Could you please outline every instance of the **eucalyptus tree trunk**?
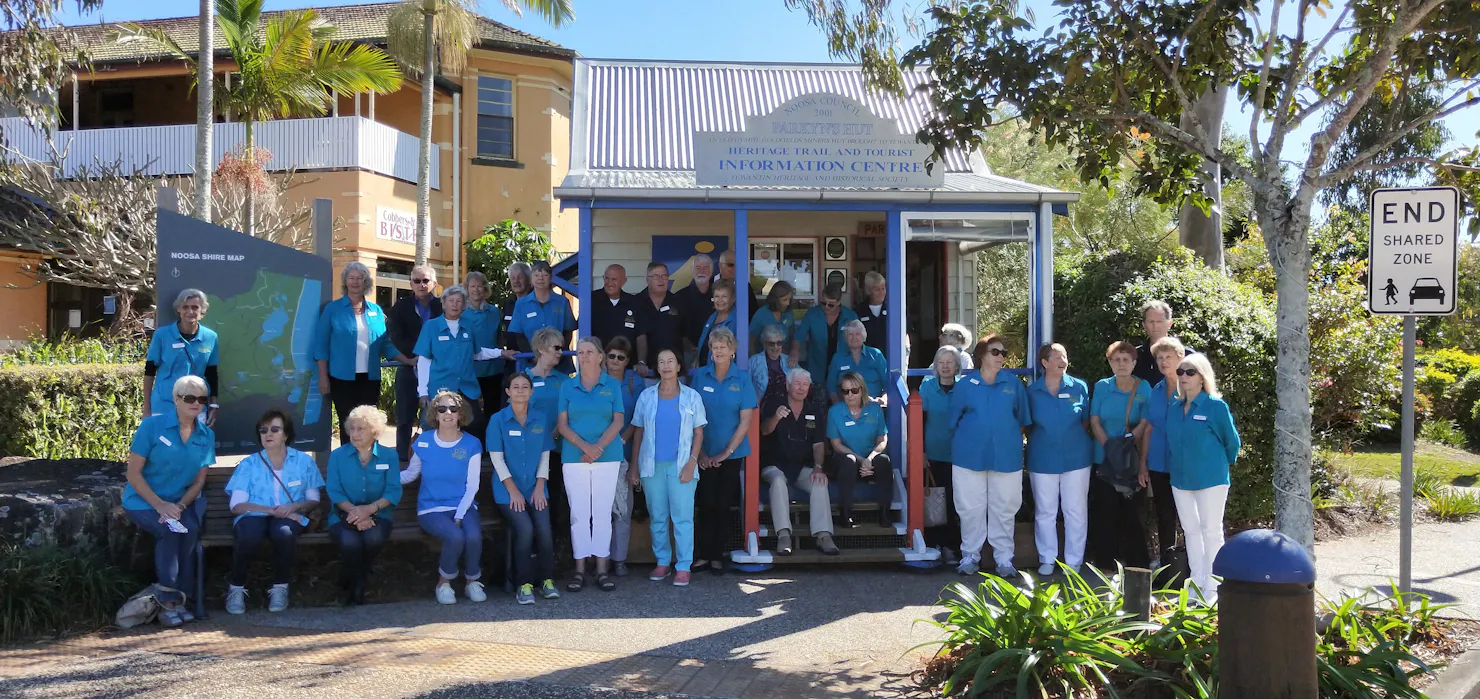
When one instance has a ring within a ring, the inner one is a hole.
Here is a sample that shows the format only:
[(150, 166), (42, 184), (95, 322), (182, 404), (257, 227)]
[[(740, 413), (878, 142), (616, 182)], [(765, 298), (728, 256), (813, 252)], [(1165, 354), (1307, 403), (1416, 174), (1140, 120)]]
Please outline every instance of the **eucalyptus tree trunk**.
[(422, 97), (417, 190), (417, 227), (415, 251), (415, 265), (425, 265), (429, 256), (431, 232), (430, 209), (430, 193), (431, 159), (433, 155), (432, 130), (435, 69), (434, 5), (429, 1), (424, 8), (424, 48), (422, 72)]
[(1299, 542), (1313, 554), (1314, 535), (1310, 472), (1312, 455), (1311, 440), (1309, 302), (1310, 251), (1307, 241), (1312, 201), (1303, 193), (1290, 201), (1268, 201), (1269, 197), (1256, 195), (1255, 204), (1271, 261), (1276, 271), (1276, 390), (1277, 404), (1274, 439), (1276, 528)]
[(211, 221), (214, 111), (213, 106), (214, 50), (213, 38), (214, 20), (214, 0), (200, 0), (199, 35), (199, 53), (197, 61), (197, 131), (195, 159), (195, 184), (193, 210), (195, 217), (206, 222)]
[[(1205, 194), (1213, 203), (1210, 214), (1205, 214), (1199, 207), (1183, 203), (1179, 213), (1179, 242), (1189, 249), (1210, 268), (1222, 270), (1224, 266), (1222, 223), (1221, 168), (1216, 162), (1204, 161), (1203, 185)], [(1200, 133), (1213, 149), (1220, 148), (1225, 107), (1229, 90), (1227, 84), (1205, 92), (1194, 102), (1191, 114), (1183, 113), (1180, 126), (1194, 134)], [(1197, 127), (1192, 123), (1195, 117)]]
[(255, 180), (250, 169), (256, 167), (257, 156), (255, 152), (254, 121), (247, 119), (243, 121), (245, 135), (244, 146), (244, 151), (249, 161), (248, 180), (245, 184), (244, 190), (243, 233), (250, 236), (255, 235), (256, 220), (255, 203)]

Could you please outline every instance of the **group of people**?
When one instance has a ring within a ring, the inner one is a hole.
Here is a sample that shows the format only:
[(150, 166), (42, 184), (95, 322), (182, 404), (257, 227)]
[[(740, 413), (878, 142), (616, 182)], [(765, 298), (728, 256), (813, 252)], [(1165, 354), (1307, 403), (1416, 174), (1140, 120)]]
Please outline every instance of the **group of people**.
[[(246, 610), (246, 571), (264, 538), (275, 550), (268, 610), (286, 609), (296, 539), (327, 496), (330, 534), (342, 553), (345, 603), (361, 603), (370, 566), (388, 540), (403, 487), (417, 481), (416, 524), (441, 543), (435, 598), (455, 604), (458, 579), (466, 599), (483, 602), (479, 489), (487, 486), (512, 533), (518, 604), (560, 597), (554, 578), (554, 532), (569, 527), (574, 569), (563, 591), (612, 590), (625, 574), (635, 488), (646, 494), (656, 565), (648, 578), (687, 586), (696, 570), (723, 573), (745, 457), (759, 449), (778, 555), (794, 553), (791, 487), (810, 499), (808, 530), (819, 552), (838, 554), (829, 484), (836, 478), (842, 526), (856, 528), (855, 491), (870, 482), (876, 524), (892, 528), (896, 475), (887, 451), (884, 279), (870, 272), (857, 308), (842, 305), (842, 289), (830, 285), (799, 321), (791, 309), (793, 288), (777, 281), (755, 305), (748, 338), (737, 338), (733, 255), (725, 253), (717, 276), (707, 255), (690, 260), (695, 282), (672, 293), (665, 263), (649, 263), (645, 293), (625, 294), (626, 270), (614, 264), (603, 275), (605, 296), (591, 300), (593, 335), (577, 340), (574, 367), (565, 354), (577, 324), (566, 297), (552, 291), (549, 264), (511, 265), (508, 297), (493, 303), (487, 278), (475, 271), (437, 297), (433, 269), (412, 269), (413, 294), (385, 312), (367, 297), (374, 284), (368, 267), (352, 262), (341, 273), (341, 296), (322, 309), (314, 344), (319, 389), (333, 401), (342, 436), (323, 478), (310, 456), (295, 450), (292, 419), (271, 409), (257, 423), (262, 449), (241, 462), (227, 485), (237, 546), (227, 594), (228, 612)], [(1091, 387), (1067, 373), (1068, 353), (1056, 343), (1037, 352), (1044, 375), (1028, 385), (1005, 370), (1004, 340), (993, 335), (971, 346), (971, 332), (957, 324), (943, 327), (932, 373), (920, 388), (926, 413), (926, 449), (934, 482), (947, 487), (955, 509), (949, 524), (926, 532), (966, 574), (978, 571), (983, 543), (992, 543), (997, 573), (1011, 574), (1013, 519), (1021, 504), (1024, 453), (1037, 509), (1037, 543), (1045, 574), (1059, 558), (1055, 522), (1061, 510), (1066, 524), (1063, 564), (1076, 569), (1084, 560), (1087, 521), (1097, 513), (1107, 555), (1136, 565), (1147, 552), (1137, 509), (1144, 492), (1103, 494), (1089, 474), (1108, 440), (1124, 435), (1142, 446), (1142, 483), (1153, 488), (1158, 510), (1182, 521), (1195, 583), (1211, 591), (1207, 569), (1221, 539), (1221, 510), (1239, 441), (1207, 360), (1168, 337), (1171, 309), (1154, 303), (1144, 315), (1152, 341), (1142, 348), (1119, 342), (1106, 352), (1114, 375)], [(130, 450), (124, 507), (133, 520), (155, 535), (158, 584), (173, 591), (192, 578), (193, 552), (202, 518), (204, 467), (215, 462), (213, 425), (219, 354), (214, 333), (202, 324), (209, 301), (192, 288), (175, 299), (177, 322), (156, 330), (146, 360), (144, 417)], [(396, 363), (396, 448), (378, 443), (389, 418), (377, 408), (381, 358)], [(166, 626), (191, 620), (182, 597), (161, 599)], [(1154, 388), (1134, 372), (1147, 355), (1161, 375)], [(748, 440), (752, 421), (759, 420), (760, 445)], [(750, 361), (738, 364), (742, 340), (750, 343)], [(1175, 541), (1161, 518), (1162, 547)], [(513, 352), (531, 353), (533, 361), (509, 361)]]

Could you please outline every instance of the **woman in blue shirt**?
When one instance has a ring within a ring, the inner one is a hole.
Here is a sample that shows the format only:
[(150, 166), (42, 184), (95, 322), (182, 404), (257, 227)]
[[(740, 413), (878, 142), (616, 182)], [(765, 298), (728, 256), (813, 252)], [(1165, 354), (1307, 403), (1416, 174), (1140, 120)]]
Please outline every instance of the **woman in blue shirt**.
[[(1104, 478), (1092, 478), (1089, 498), (1090, 516), (1089, 552), (1092, 562), (1102, 570), (1113, 570), (1118, 562), (1128, 567), (1146, 567), (1150, 563), (1142, 515), (1145, 504), (1145, 490), (1141, 488), (1132, 493), (1121, 493)], [(1097, 382), (1092, 393), (1090, 412), (1091, 433), (1095, 441), (1093, 459), (1097, 469), (1102, 466), (1105, 458), (1104, 445), (1111, 436), (1132, 435), (1140, 444), (1146, 410), (1151, 394), (1150, 385), (1133, 375), (1137, 354), (1136, 346), (1126, 341), (1117, 341), (1109, 346), (1105, 355), (1114, 375)]]
[(317, 361), (320, 393), (330, 396), (339, 423), (341, 443), (349, 443), (346, 425), (348, 414), (359, 405), (379, 405), (382, 357), (414, 368), (415, 363), (396, 350), (387, 331), (387, 320), (381, 308), (366, 297), (374, 287), (370, 272), (364, 263), (356, 261), (347, 264), (341, 274), (341, 296), (324, 307), (315, 326), (313, 358)]
[(1236, 461), (1241, 444), (1231, 413), (1218, 390), (1215, 375), (1206, 355), (1195, 353), (1182, 359), (1177, 370), (1180, 398), (1171, 403), (1167, 423), (1167, 435), (1170, 451), (1172, 489), (1187, 546), (1191, 580), (1210, 603), (1217, 598), (1217, 582), (1211, 574), (1212, 564), (1223, 544), (1223, 514), (1230, 483), (1230, 467)]
[(874, 483), (878, 526), (893, 528), (890, 510), (893, 499), (894, 472), (890, 458), (886, 453), (888, 430), (883, 411), (870, 397), (867, 385), (862, 376), (850, 371), (840, 378), (842, 401), (829, 408), (826, 434), (835, 452), (830, 459), (832, 475), (839, 481), (842, 523), (844, 527), (852, 528), (858, 526), (853, 514), (854, 491), (859, 480)]
[[(660, 582), (674, 569), (674, 586), (687, 586), (690, 582), (694, 551), (694, 522), (696, 490), (699, 482), (700, 451), (707, 422), (705, 406), (699, 392), (681, 384), (682, 366), (677, 354), (671, 350), (662, 350), (658, 356), (659, 383), (641, 393), (633, 412), (635, 468), (628, 471), (628, 483), (635, 485), (640, 480), (645, 491), (650, 515), (651, 537), (656, 566), (648, 579)], [(669, 548), (670, 520), (676, 551)]]
[(952, 548), (960, 542), (960, 520), (952, 503), (950, 401), (961, 371), (959, 350), (950, 346), (943, 346), (937, 352), (931, 366), (934, 375), (923, 380), (919, 388), (925, 420), (925, 450), (931, 477), (935, 486), (945, 488), (947, 523), (938, 526), (926, 527), (924, 534), (926, 545), (940, 549), (943, 563), (955, 566), (959, 561)]
[(170, 412), (145, 418), (135, 433), (126, 462), (126, 484), (121, 503), (131, 521), (153, 536), (156, 584), (165, 590), (157, 596), (161, 604), (159, 620), (165, 627), (173, 627), (195, 619), (184, 606), (183, 584), (195, 592), (195, 550), (200, 527), (198, 499), (206, 477), (205, 468), (215, 463), (214, 433), (197, 420), (209, 401), (209, 389), (202, 377), (187, 375), (176, 380), (173, 387), (174, 405)]
[(551, 517), (553, 531), (566, 531), (569, 527), (569, 508), (564, 486), (564, 477), (561, 465), (561, 437), (557, 428), (560, 391), (571, 376), (559, 369), (564, 358), (563, 354), (567, 346), (561, 331), (547, 327), (536, 331), (532, 343), (533, 351), (536, 356), (532, 366), (525, 369), (524, 373), (530, 377), (532, 385), (531, 407), (544, 417), (547, 430), (555, 438), (555, 447), (551, 455), (550, 479), (548, 483)]
[(487, 600), (484, 585), (480, 582), (482, 541), (480, 516), (474, 501), (480, 482), (483, 447), (481, 440), (463, 431), (473, 420), (472, 412), (461, 393), (443, 389), (431, 399), (424, 423), (425, 430), (413, 441), (412, 458), (399, 480), (404, 486), (421, 478), (421, 485), (417, 495), (417, 521), (424, 531), (441, 542), (438, 583), (434, 591), (437, 601), (442, 604), (456, 604), (456, 596), (450, 582), (459, 575), (459, 562), (466, 583), (465, 594), (473, 603)]
[[(560, 597), (554, 583), (554, 547), (546, 485), (548, 478), (550, 453), (554, 448), (553, 433), (547, 429), (542, 415), (530, 407), (533, 385), (528, 375), (516, 374), (510, 377), (506, 390), (508, 405), (490, 418), (486, 436), (486, 442), (497, 480), (492, 486), (495, 502), (513, 532), (513, 557), (517, 604), (534, 604), (534, 585), (538, 582), (540, 595), (547, 600)], [(537, 564), (531, 564), (531, 557), (537, 552)]]
[(1039, 575), (1053, 575), (1058, 552), (1057, 522), (1059, 511), (1063, 513), (1065, 536), (1062, 561), (1069, 568), (1078, 572), (1083, 562), (1087, 529), (1087, 508), (1092, 446), (1088, 430), (1090, 400), (1088, 383), (1066, 373), (1069, 361), (1064, 345), (1053, 343), (1039, 348), (1038, 359), (1044, 374), (1029, 385), (1027, 393), (1033, 423), (1027, 437), (1027, 461), (1035, 508), (1035, 541), (1040, 563)]
[(794, 288), (789, 282), (777, 281), (771, 287), (767, 294), (764, 306), (755, 311), (749, 325), (749, 330), (752, 353), (760, 351), (760, 334), (767, 326), (774, 325), (780, 326), (789, 342), (792, 335), (795, 318), (792, 308)]
[(363, 604), (366, 579), (372, 563), (388, 542), (393, 526), (394, 510), (401, 500), (402, 488), (399, 477), (399, 460), (394, 448), (381, 445), (378, 440), (388, 421), (387, 415), (375, 406), (363, 405), (351, 411), (345, 423), (350, 441), (331, 453), (328, 465), (326, 490), (330, 501), (329, 533), (339, 549), (342, 566), (341, 584), (344, 589), (346, 606)]
[(715, 328), (727, 328), (733, 335), (736, 331), (736, 315), (734, 307), (735, 292), (733, 283), (725, 279), (715, 283), (712, 292), (712, 300), (714, 311), (707, 320), (701, 333), (698, 348), (698, 364), (702, 366), (708, 364), (710, 359), (709, 338)]
[(1026, 389), (1019, 378), (1003, 370), (1007, 355), (1005, 338), (994, 334), (980, 340), (973, 352), (980, 374), (963, 379), (953, 391), (950, 408), (953, 502), (961, 520), (962, 540), (958, 574), (973, 575), (980, 569), (982, 545), (991, 543), (996, 575), (1009, 579), (1017, 575), (1013, 563), (1015, 536), (1015, 517), (1022, 502), (1024, 453), (1023, 430), (1032, 424)]
[(839, 393), (841, 376), (850, 372), (856, 373), (865, 380), (869, 394), (881, 405), (886, 405), (886, 382), (888, 374), (888, 362), (879, 350), (866, 344), (867, 331), (861, 320), (851, 320), (842, 325), (843, 341), (829, 363), (827, 378), (827, 388), (834, 402), (841, 400)]
[(624, 444), (623, 459), (620, 466), (613, 512), (611, 560), (614, 574), (619, 577), (625, 577), (628, 573), (626, 561), (629, 552), (632, 508), (634, 497), (634, 487), (629, 482), (628, 474), (635, 457), (633, 453), (633, 437), (632, 416), (638, 397), (646, 387), (646, 383), (631, 367), (635, 356), (633, 347), (626, 337), (617, 335), (606, 346), (606, 358), (604, 364), (607, 374), (620, 383), (624, 408), (624, 429), (621, 436)]
[(565, 588), (576, 593), (584, 587), (586, 559), (595, 557), (596, 585), (604, 591), (613, 591), (616, 585), (608, 571), (612, 531), (612, 514), (623, 448), (621, 434), (625, 424), (625, 408), (619, 383), (604, 371), (605, 354), (601, 341), (594, 337), (585, 337), (577, 345), (577, 376), (564, 384), (559, 395), (557, 431), (563, 437), (562, 462), (565, 489), (569, 502), (575, 571)]
[(723, 574), (725, 549), (732, 521), (731, 508), (737, 506), (744, 460), (750, 455), (749, 428), (758, 404), (749, 373), (734, 363), (739, 341), (729, 330), (721, 328), (712, 332), (708, 338), (711, 363), (692, 372), (690, 387), (697, 391), (704, 403), (708, 424), (705, 430), (699, 465), (703, 475), (698, 488), (696, 563), (701, 568), (707, 563), (712, 573)]
[(422, 326), (414, 351), (417, 357), (418, 395), (424, 407), (430, 396), (443, 391), (458, 392), (463, 398), (464, 409), (470, 413), (470, 424), (479, 424), (483, 416), (481, 386), (475, 374), (475, 361), (496, 359), (502, 356), (502, 349), (480, 347), (477, 331), (484, 326), (477, 317), (471, 320), (464, 317), (468, 296), (464, 287), (456, 285), (445, 290), (441, 298), (443, 315), (429, 320)]
[[(818, 303), (808, 310), (798, 324), (790, 353), (818, 381), (832, 388), (834, 383), (828, 383), (830, 364), (842, 345), (842, 328), (851, 321), (858, 320), (858, 315), (852, 308), (842, 305), (842, 287), (837, 284), (829, 284), (822, 290)], [(835, 389), (824, 389), (825, 394), (831, 394)]]
[(1169, 446), (1166, 434), (1166, 425), (1170, 404), (1176, 397), (1178, 385), (1177, 369), (1187, 353), (1181, 342), (1176, 337), (1166, 336), (1152, 344), (1151, 353), (1158, 370), (1164, 378), (1153, 386), (1146, 413), (1146, 428), (1143, 437), (1140, 485), (1150, 489), (1156, 515), (1158, 540), (1161, 565), (1169, 565), (1173, 560), (1177, 539), (1178, 520), (1169, 472), (1170, 464)]
[(143, 384), (143, 417), (171, 414), (175, 409), (173, 390), (178, 379), (191, 374), (204, 379), (211, 397), (202, 411), (198, 411), (207, 426), (214, 425), (214, 397), (218, 395), (217, 368), (220, 360), (217, 333), (201, 324), (209, 308), (205, 292), (191, 288), (180, 292), (173, 305), (178, 321), (160, 327), (152, 334), (146, 356)]
[(318, 508), (324, 482), (312, 456), (287, 446), (295, 440), (292, 420), (280, 409), (268, 409), (256, 424), (262, 450), (246, 458), (238, 465), (225, 487), (233, 520), (235, 542), (232, 569), (228, 578), (226, 609), (231, 614), (245, 613), (247, 573), (263, 540), (270, 539), (273, 547), (273, 584), (267, 594), (270, 613), (287, 609), (297, 540), (309, 521), (305, 513)]
[[(462, 314), (472, 328), (478, 347), (483, 348), (497, 347), (504, 315), (499, 306), (488, 302), (491, 291), (486, 277), (482, 272), (472, 271), (465, 276), (464, 285), (467, 292), (467, 305)], [(505, 359), (474, 360), (474, 374), (479, 384), (483, 399), (485, 415), (490, 415), (504, 406), (504, 377)], [(487, 420), (482, 425), (474, 425), (474, 434), (482, 434)]]
[(754, 386), (758, 402), (763, 403), (770, 397), (785, 397), (787, 393), (787, 379), (789, 371), (797, 366), (784, 351), (785, 334), (780, 326), (772, 325), (761, 331), (761, 343), (764, 351), (750, 354), (748, 361), (748, 370)]

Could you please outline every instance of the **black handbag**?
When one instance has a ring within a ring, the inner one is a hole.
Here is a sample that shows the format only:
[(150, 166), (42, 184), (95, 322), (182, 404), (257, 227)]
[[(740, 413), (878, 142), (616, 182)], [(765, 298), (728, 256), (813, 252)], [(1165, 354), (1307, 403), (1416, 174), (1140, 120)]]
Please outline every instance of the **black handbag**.
[(1105, 459), (1096, 469), (1097, 476), (1111, 485), (1124, 497), (1129, 498), (1140, 489), (1139, 476), (1141, 457), (1135, 438), (1131, 435), (1128, 421), (1135, 394), (1134, 388), (1128, 397), (1125, 414), (1126, 420), (1124, 428), (1120, 434), (1109, 437), (1104, 445)]

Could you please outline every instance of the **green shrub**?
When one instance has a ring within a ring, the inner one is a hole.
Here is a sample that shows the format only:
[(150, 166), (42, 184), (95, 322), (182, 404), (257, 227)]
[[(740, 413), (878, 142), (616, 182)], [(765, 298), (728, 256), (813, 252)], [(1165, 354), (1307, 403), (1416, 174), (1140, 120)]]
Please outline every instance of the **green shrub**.
[(1480, 371), (1468, 375), (1450, 387), (1443, 398), (1447, 406), (1444, 417), (1455, 420), (1465, 435), (1467, 443), (1471, 446), (1480, 447), (1480, 415), (1477, 415), (1477, 403), (1480, 403)]
[(547, 235), (528, 225), (513, 219), (506, 219), (484, 229), (483, 235), (466, 243), (468, 270), (484, 272), (491, 289), (499, 290), (508, 288), (507, 267), (514, 262), (532, 262), (538, 260), (553, 260), (556, 250)]
[(1426, 498), (1429, 513), (1436, 518), (1445, 521), (1462, 521), (1480, 515), (1480, 496), (1473, 491), (1466, 489), (1444, 486)]
[(1429, 499), (1435, 497), (1441, 490), (1447, 486), (1447, 479), (1442, 475), (1430, 469), (1424, 469), (1414, 472), (1413, 491), (1416, 496), (1423, 499)]
[(143, 403), (141, 364), (115, 365), (29, 366), (0, 369), (0, 421), (0, 456), (27, 456), (51, 459), (78, 458), (123, 459), (140, 420)]
[(1464, 448), (1466, 441), (1466, 436), (1454, 420), (1432, 419), (1423, 423), (1420, 432), (1420, 437), (1425, 440), (1455, 448)]
[(54, 341), (43, 338), (34, 338), (5, 354), (0, 354), (0, 368), (10, 368), (33, 365), (118, 364), (143, 363), (147, 348), (147, 341), (143, 340), (104, 338), (79, 339), (71, 336)]
[(11, 645), (22, 641), (74, 631), (98, 628), (107, 624), (121, 604), (142, 585), (128, 573), (110, 565), (99, 555), (52, 547), (35, 548), (8, 545), (0, 547), (0, 644)]
[(1370, 587), (1363, 596), (1344, 596), (1336, 603), (1322, 597), (1318, 610), (1330, 620), (1319, 633), (1317, 643), (1320, 696), (1340, 699), (1423, 698), (1423, 694), (1412, 686), (1413, 680), (1433, 670), (1411, 651), (1416, 646), (1437, 640), (1444, 629), (1437, 613), (1453, 605), (1435, 605), (1424, 594), (1397, 592), (1366, 602), (1376, 594)]

